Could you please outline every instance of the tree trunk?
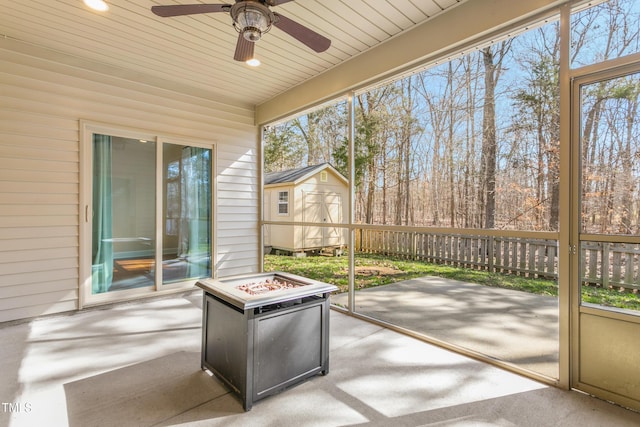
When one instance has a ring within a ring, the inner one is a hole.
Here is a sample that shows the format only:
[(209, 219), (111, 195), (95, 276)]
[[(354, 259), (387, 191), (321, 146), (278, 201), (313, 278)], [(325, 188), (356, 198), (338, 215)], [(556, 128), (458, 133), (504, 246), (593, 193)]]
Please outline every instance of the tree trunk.
[(484, 72), (485, 89), (483, 115), (483, 121), (482, 162), (482, 175), (484, 182), (484, 227), (490, 229), (495, 227), (495, 201), (496, 179), (496, 148), (497, 150), (495, 116), (495, 91), (497, 66), (494, 62), (494, 57), (491, 46), (482, 50), (485, 73)]

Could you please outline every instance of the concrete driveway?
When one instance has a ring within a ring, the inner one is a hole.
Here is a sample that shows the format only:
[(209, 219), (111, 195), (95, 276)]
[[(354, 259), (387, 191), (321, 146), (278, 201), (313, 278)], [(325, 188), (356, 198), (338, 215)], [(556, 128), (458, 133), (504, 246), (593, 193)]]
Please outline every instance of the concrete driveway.
[[(430, 337), (487, 355), (553, 378), (558, 378), (558, 350), (559, 346), (558, 297), (536, 295), (524, 292), (485, 286), (437, 277), (423, 277), (386, 285), (357, 291), (355, 296), (356, 312), (421, 333)], [(332, 304), (347, 306), (347, 293), (332, 296)]]

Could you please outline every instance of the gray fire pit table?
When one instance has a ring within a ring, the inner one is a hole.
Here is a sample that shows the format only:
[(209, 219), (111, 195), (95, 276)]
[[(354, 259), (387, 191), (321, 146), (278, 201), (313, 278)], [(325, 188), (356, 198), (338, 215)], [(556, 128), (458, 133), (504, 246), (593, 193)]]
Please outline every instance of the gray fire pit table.
[(329, 323), (330, 293), (337, 290), (335, 286), (288, 273), (273, 272), (220, 279), (206, 279), (198, 281), (196, 285), (204, 290), (202, 349), (201, 359), (202, 369), (208, 370), (230, 387), (241, 397), (245, 411), (249, 411), (255, 401), (279, 392), (318, 374), (326, 375), (329, 370)]

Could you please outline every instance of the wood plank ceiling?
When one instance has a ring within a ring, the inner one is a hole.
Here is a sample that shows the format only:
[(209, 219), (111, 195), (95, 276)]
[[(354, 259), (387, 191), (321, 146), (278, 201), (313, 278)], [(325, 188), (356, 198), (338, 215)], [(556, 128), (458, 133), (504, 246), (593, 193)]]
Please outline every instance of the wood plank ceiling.
[(189, 87), (206, 97), (220, 96), (247, 105), (258, 105), (296, 85), (386, 41), (390, 38), (419, 24), (466, 0), (299, 0), (273, 7), (273, 10), (310, 28), (332, 40), (331, 47), (325, 52), (317, 54), (275, 27), (256, 46), (255, 54), (263, 63), (255, 69), (233, 59), (237, 35), (231, 24), (231, 18), (226, 12), (167, 18), (161, 18), (151, 13), (151, 5), (163, 4), (218, 3), (214, 1), (194, 0), (107, 0), (110, 7), (107, 12), (93, 12), (80, 0), (0, 0), (0, 37), (71, 56), (79, 63), (91, 63), (94, 70), (99, 64), (121, 70), (133, 80), (174, 83), (182, 87)]

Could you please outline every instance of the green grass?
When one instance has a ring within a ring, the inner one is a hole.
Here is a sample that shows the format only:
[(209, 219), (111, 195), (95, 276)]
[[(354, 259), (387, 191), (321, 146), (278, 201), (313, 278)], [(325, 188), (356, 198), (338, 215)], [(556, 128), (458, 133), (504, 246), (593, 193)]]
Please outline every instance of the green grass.
[[(355, 278), (355, 289), (361, 289), (384, 285), (404, 280), (426, 276), (433, 276), (446, 278), (488, 286), (504, 288), (544, 295), (557, 296), (558, 291), (555, 280), (517, 276), (442, 265), (432, 264), (417, 261), (366, 254), (357, 254), (355, 260), (356, 273)], [(348, 257), (309, 256), (301, 258), (288, 256), (266, 255), (264, 263), (265, 271), (284, 271), (333, 284), (339, 287), (339, 292), (346, 292), (348, 288)], [(640, 295), (611, 289), (591, 287), (583, 287), (583, 301), (608, 306), (634, 310), (640, 310)]]
[(615, 289), (591, 286), (582, 286), (582, 298), (583, 302), (591, 303), (611, 307), (640, 311), (640, 295), (636, 293), (632, 293)]

